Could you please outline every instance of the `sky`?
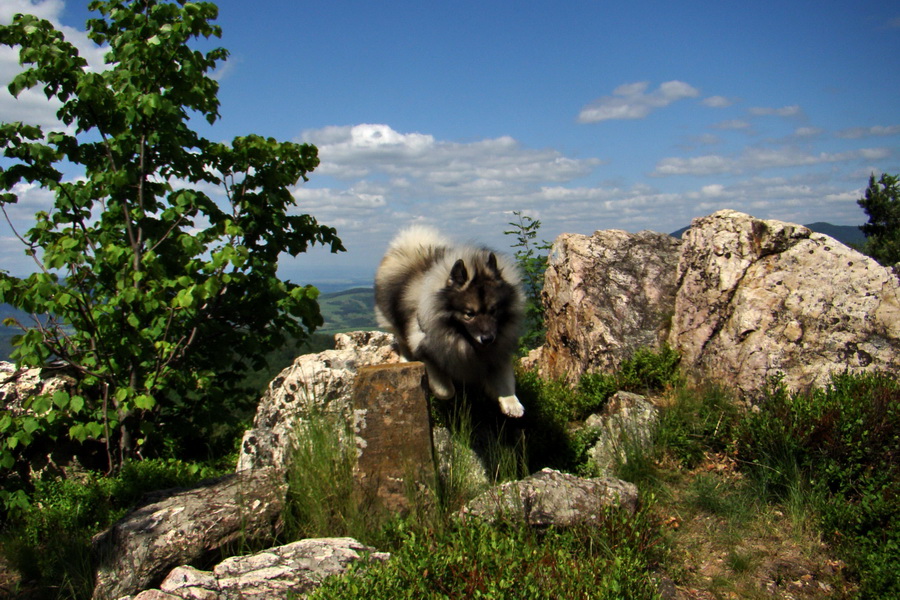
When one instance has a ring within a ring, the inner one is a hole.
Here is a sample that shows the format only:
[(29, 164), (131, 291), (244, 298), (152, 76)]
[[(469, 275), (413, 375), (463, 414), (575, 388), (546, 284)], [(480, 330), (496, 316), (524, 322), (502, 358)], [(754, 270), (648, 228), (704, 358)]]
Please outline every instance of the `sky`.
[[(900, 5), (893, 0), (710, 2), (495, 1), (395, 2), (264, 0), (223, 0), (218, 3), (223, 45), (231, 56), (214, 75), (220, 84), (221, 119), (211, 128), (197, 127), (208, 139), (226, 141), (251, 133), (317, 145), (322, 164), (295, 190), (297, 209), (336, 229), (348, 251), (334, 256), (319, 250), (282, 261), (281, 276), (298, 283), (369, 284), (390, 238), (409, 224), (430, 224), (453, 238), (511, 252), (512, 237), (504, 234), (517, 211), (541, 221), (540, 239), (550, 241), (563, 232), (587, 234), (603, 229), (672, 232), (720, 209), (735, 209), (763, 219), (859, 225), (867, 220), (857, 203), (872, 174), (900, 172)], [(0, 23), (8, 23), (15, 12), (31, 12), (55, 22), (93, 65), (102, 65), (102, 52), (83, 36), (88, 0), (0, 0)], [(54, 110), (35, 92), (13, 99), (4, 88), (19, 68), (13, 50), (0, 48), (0, 120), (52, 124)], [(0, 219), (0, 268), (21, 276), (33, 268), (8, 224)], [(42, 190), (24, 189), (10, 219), (21, 232), (48, 197)]]

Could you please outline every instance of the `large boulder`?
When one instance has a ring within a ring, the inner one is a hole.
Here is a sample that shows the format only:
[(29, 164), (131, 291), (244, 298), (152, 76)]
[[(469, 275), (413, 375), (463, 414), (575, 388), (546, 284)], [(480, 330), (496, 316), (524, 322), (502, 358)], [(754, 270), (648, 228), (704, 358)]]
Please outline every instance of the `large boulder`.
[(243, 437), (237, 471), (264, 467), (285, 468), (297, 428), (302, 425), (312, 410), (338, 415), (346, 422), (352, 422), (351, 394), (358, 369), (365, 366), (400, 362), (400, 358), (393, 346), (393, 335), (377, 331), (365, 332), (360, 331), (335, 335), (336, 348), (318, 353), (300, 356), (270, 383), (258, 406), (253, 426)]
[(230, 475), (187, 490), (171, 490), (156, 493), (143, 505), (127, 515), (92, 540), (97, 571), (93, 599), (109, 600), (136, 593), (159, 583), (170, 570), (179, 565), (202, 562), (238, 543), (271, 543), (276, 534), (286, 492), (286, 484), (274, 469), (259, 469)]
[(548, 259), (543, 295), (547, 333), (545, 345), (530, 358), (530, 365), (536, 366), (543, 377), (563, 378), (573, 384), (585, 372), (613, 370), (639, 347), (657, 347), (667, 339), (674, 301), (680, 241), (668, 235), (646, 231), (634, 234), (619, 230), (596, 231), (592, 236), (564, 234), (556, 239)]
[(761, 220), (733, 211), (723, 211), (695, 220), (685, 235), (678, 271), (678, 287), (669, 342), (682, 356), (682, 363), (688, 371), (729, 384), (751, 396), (765, 388), (768, 378), (782, 372), (789, 388), (800, 389), (828, 384), (832, 373), (844, 371), (897, 370), (900, 365), (900, 283), (894, 271), (824, 234), (817, 234), (802, 226), (773, 220)]

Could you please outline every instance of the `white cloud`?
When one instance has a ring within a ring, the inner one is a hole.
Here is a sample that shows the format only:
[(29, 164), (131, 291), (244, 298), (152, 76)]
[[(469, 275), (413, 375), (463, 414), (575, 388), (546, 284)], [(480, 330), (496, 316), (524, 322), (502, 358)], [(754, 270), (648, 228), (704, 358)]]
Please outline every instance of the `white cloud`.
[(838, 137), (849, 139), (858, 139), (868, 137), (874, 137), (900, 135), (900, 125), (894, 125), (892, 126), (883, 126), (861, 127), (851, 128), (843, 130), (837, 133)]
[(702, 104), (708, 107), (715, 108), (726, 108), (732, 106), (736, 101), (732, 99), (722, 96), (712, 96), (702, 100)]
[(648, 92), (649, 82), (641, 82), (626, 84), (617, 87), (610, 96), (604, 96), (584, 107), (579, 114), (578, 121), (582, 123), (592, 123), (607, 120), (634, 119), (642, 119), (649, 115), (654, 110), (665, 107), (679, 100), (700, 96), (700, 91), (686, 83), (678, 81), (669, 81), (663, 83), (655, 90)]
[(759, 107), (754, 107), (749, 109), (749, 113), (754, 116), (767, 116), (790, 117), (797, 116), (803, 113), (801, 109), (798, 105), (792, 105), (779, 108)]
[(538, 150), (523, 148), (516, 140), (507, 136), (463, 143), (436, 140), (433, 136), (419, 133), (401, 133), (384, 124), (362, 124), (357, 126), (330, 127), (304, 132), (300, 138), (318, 146), (321, 163), (316, 172), (346, 180), (358, 179), (382, 174), (426, 184), (431, 187), (466, 189), (482, 194), (486, 188), (540, 181), (565, 181), (590, 173), (601, 161), (594, 159), (574, 159), (566, 157), (554, 150)]
[(744, 130), (748, 129), (752, 126), (748, 121), (741, 119), (732, 119), (717, 123), (713, 127), (717, 129), (724, 130)]
[(717, 174), (736, 174), (773, 168), (784, 168), (856, 161), (857, 160), (877, 160), (885, 158), (891, 154), (887, 148), (871, 148), (833, 153), (810, 153), (792, 148), (747, 148), (739, 156), (709, 155), (685, 158), (675, 157), (660, 160), (652, 174), (656, 176), (687, 175), (701, 176)]

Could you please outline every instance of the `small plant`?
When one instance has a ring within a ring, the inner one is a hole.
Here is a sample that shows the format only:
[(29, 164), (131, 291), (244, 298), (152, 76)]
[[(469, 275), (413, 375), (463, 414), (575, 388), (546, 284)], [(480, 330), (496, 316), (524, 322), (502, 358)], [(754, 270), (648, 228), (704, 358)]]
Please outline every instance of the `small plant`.
[(523, 276), (523, 283), (526, 295), (525, 318), (525, 331), (520, 342), (520, 349), (523, 354), (541, 345), (545, 338), (543, 308), (541, 296), (544, 282), (544, 275), (547, 265), (547, 255), (538, 252), (551, 249), (551, 244), (545, 241), (539, 243), (535, 242), (542, 222), (515, 210), (513, 214), (517, 220), (507, 223), (514, 228), (503, 233), (514, 236), (517, 242), (512, 244), (512, 248), (519, 248), (514, 255)]

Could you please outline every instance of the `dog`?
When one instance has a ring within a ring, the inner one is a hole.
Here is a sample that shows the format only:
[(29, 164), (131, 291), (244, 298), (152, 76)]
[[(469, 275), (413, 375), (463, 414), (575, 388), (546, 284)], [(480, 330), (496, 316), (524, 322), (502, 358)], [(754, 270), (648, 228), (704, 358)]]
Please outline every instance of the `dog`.
[(497, 399), (502, 412), (509, 417), (523, 417), (524, 408), (516, 396), (512, 357), (516, 349), (525, 303), (517, 267), (509, 258), (486, 248), (454, 244), (432, 228), (415, 226), (401, 232), (391, 243), (377, 270), (375, 280), (375, 312), (379, 325), (393, 332), (403, 359), (420, 361), (425, 364), (430, 390), (440, 400), (455, 396), (454, 382), (480, 384), (490, 396)]

